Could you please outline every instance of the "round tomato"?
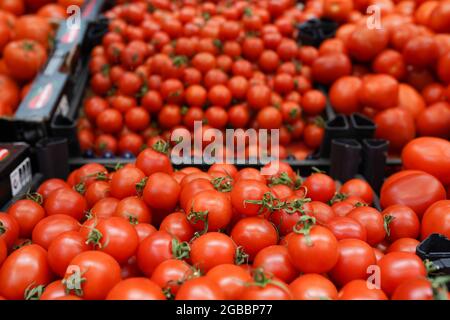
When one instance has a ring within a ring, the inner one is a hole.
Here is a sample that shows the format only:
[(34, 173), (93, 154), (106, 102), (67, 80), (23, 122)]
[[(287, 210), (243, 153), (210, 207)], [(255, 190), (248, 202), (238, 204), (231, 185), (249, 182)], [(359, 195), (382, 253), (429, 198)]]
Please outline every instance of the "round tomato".
[(421, 239), (423, 240), (428, 236), (433, 233), (438, 233), (450, 238), (450, 200), (442, 200), (436, 202), (429, 207), (425, 212), (422, 218), (421, 231)]
[(15, 242), (19, 237), (19, 224), (15, 218), (11, 215), (4, 213), (0, 213), (0, 239), (3, 239), (8, 249), (12, 248)]
[[(194, 240), (191, 245), (191, 258), (192, 264), (198, 267), (201, 271), (206, 272), (218, 265), (225, 264), (233, 264), (235, 261), (235, 256), (237, 248), (236, 245), (231, 238), (224, 234), (216, 232), (209, 232), (203, 235), (202, 235)], [(221, 253), (219, 257), (217, 251)]]
[(346, 216), (354, 219), (364, 226), (367, 232), (367, 243), (373, 246), (383, 241), (386, 235), (386, 232), (384, 228), (384, 223), (383, 218), (380, 212), (374, 208), (369, 207), (365, 206), (361, 206), (354, 209)]
[(218, 286), (225, 296), (226, 300), (238, 300), (242, 294), (242, 293), (245, 288), (246, 284), (251, 282), (252, 279), (249, 273), (241, 267), (233, 264), (223, 264), (214, 267), (207, 272), (206, 277), (212, 281)]
[(384, 209), (382, 213), (385, 224), (385, 228), (387, 232), (387, 239), (392, 242), (401, 238), (417, 238), (419, 234), (420, 228), (420, 223), (419, 219), (414, 211), (408, 207), (404, 205), (392, 205)]
[(166, 300), (166, 299), (160, 287), (154, 282), (146, 278), (128, 278), (117, 283), (109, 292), (106, 297), (106, 300)]
[(374, 284), (371, 288), (366, 280), (354, 280), (349, 282), (339, 291), (338, 298), (340, 300), (388, 300), (386, 294), (381, 289), (374, 287)]
[(334, 284), (328, 279), (322, 275), (316, 274), (310, 273), (312, 274), (305, 274), (300, 276), (288, 285), (294, 299), (297, 300), (333, 300), (337, 298), (338, 294), (337, 290)]
[(174, 259), (170, 259), (164, 261), (158, 265), (151, 276), (151, 280), (157, 284), (161, 288), (165, 291), (171, 290), (168, 292), (173, 295), (176, 295), (180, 286), (192, 273), (192, 269), (186, 262), (179, 260)]
[(413, 116), (408, 111), (401, 108), (391, 108), (378, 113), (375, 117), (375, 123), (377, 126), (375, 134), (376, 138), (381, 139), (385, 139), (389, 141), (389, 149), (393, 151), (399, 151), (410, 141), (414, 139), (415, 135), (415, 125)]
[(169, 211), (173, 210), (177, 204), (181, 188), (177, 181), (170, 175), (166, 173), (161, 172), (157, 172), (149, 176), (144, 189), (143, 190), (143, 199), (147, 205), (153, 208), (159, 209), (163, 209)]
[(340, 193), (342, 193), (348, 196), (355, 196), (359, 197), (364, 200), (364, 202), (368, 204), (372, 204), (374, 193), (370, 185), (365, 181), (361, 179), (351, 179), (344, 183), (340, 189)]
[(66, 215), (59, 214), (55, 214), (47, 217), (38, 222), (34, 228), (32, 234), (32, 242), (41, 246), (45, 249), (47, 249), (53, 240), (61, 234), (65, 232), (74, 231), (78, 231), (80, 227), (79, 222), (70, 216)]
[(286, 283), (290, 283), (298, 276), (298, 272), (294, 266), (289, 255), (287, 248), (283, 246), (279, 245), (273, 245), (265, 248), (258, 252), (258, 253), (255, 257), (253, 264), (253, 268), (261, 268), (267, 273), (272, 275)]
[(47, 59), (47, 54), (44, 47), (39, 43), (33, 40), (18, 40), (9, 43), (5, 48), (3, 53), (3, 57), (10, 73), (12, 77), (18, 80), (25, 81), (33, 79), (38, 72), (43, 66)]
[(188, 280), (181, 285), (175, 297), (175, 300), (221, 300), (225, 299), (225, 296), (218, 285), (209, 278), (204, 276)]
[(25, 200), (20, 200), (15, 203), (9, 208), (7, 214), (16, 220), (19, 226), (19, 236), (25, 238), (30, 237), (33, 230), (37, 223), (45, 217), (46, 213), (41, 205), (32, 200), (24, 199)]
[(87, 207), (87, 203), (84, 197), (77, 192), (71, 189), (67, 188), (63, 188), (52, 191), (44, 203), (45, 210), (48, 216), (59, 214), (66, 215), (70, 216), (79, 221), (84, 217)]

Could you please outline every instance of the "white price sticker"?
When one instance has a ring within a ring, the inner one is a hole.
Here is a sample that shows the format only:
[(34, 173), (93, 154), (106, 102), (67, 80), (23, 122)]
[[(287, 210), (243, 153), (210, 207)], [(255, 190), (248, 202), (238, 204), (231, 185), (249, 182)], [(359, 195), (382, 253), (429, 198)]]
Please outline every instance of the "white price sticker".
[(13, 197), (15, 197), (32, 179), (32, 173), (31, 162), (29, 158), (26, 158), (21, 164), (14, 169), (10, 175), (11, 190), (12, 196)]

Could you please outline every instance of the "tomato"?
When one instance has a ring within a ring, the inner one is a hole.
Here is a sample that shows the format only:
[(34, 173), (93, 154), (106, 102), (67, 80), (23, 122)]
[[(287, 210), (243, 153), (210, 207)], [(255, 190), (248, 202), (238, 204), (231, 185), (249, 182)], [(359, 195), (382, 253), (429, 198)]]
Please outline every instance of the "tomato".
[(349, 59), (346, 54), (340, 53), (329, 53), (314, 60), (312, 67), (312, 76), (314, 80), (322, 84), (329, 85), (338, 79), (344, 76), (347, 76), (351, 74), (351, 63)]
[(373, 198), (374, 194), (372, 189), (370, 185), (365, 181), (361, 179), (350, 179), (341, 186), (340, 192), (345, 194), (348, 196), (355, 196), (359, 197), (364, 200), (365, 203), (370, 204), (373, 202)]
[(339, 216), (331, 219), (326, 225), (329, 230), (334, 234), (337, 240), (350, 239), (358, 239), (363, 241), (367, 241), (367, 232), (364, 226), (359, 222), (355, 219), (349, 217), (343, 216)]
[(445, 101), (445, 88), (442, 84), (438, 83), (433, 83), (428, 85), (424, 88), (423, 89), (421, 93), (426, 103), (429, 105), (436, 103), (436, 102)]
[(102, 179), (107, 173), (107, 172), (106, 168), (102, 165), (94, 163), (90, 163), (85, 165), (78, 169), (74, 175), (75, 180), (75, 184), (84, 183), (86, 187), (89, 187), (94, 181)]
[(135, 229), (138, 235), (139, 242), (141, 242), (146, 238), (156, 232), (157, 230), (153, 225), (146, 223), (137, 223), (139, 224), (135, 225)]
[(286, 283), (292, 282), (298, 275), (298, 273), (291, 260), (286, 247), (278, 245), (274, 245), (265, 248), (258, 252), (258, 253), (255, 257), (253, 264), (253, 268), (261, 268), (267, 273), (272, 275)]
[(146, 176), (150, 176), (152, 173), (159, 172), (172, 173), (173, 169), (170, 160), (166, 155), (155, 150), (151, 148), (148, 148), (141, 152), (138, 156), (136, 160), (136, 167), (142, 170), (142, 171)]
[(58, 214), (70, 216), (79, 221), (84, 217), (85, 212), (87, 208), (87, 203), (84, 197), (77, 192), (71, 189), (67, 188), (63, 188), (52, 191), (44, 203), (45, 210), (48, 216)]
[(389, 39), (388, 31), (384, 28), (370, 28), (366, 24), (364, 18), (362, 22), (356, 25), (354, 31), (350, 34), (349, 39), (347, 44), (347, 48), (351, 56), (360, 61), (370, 61), (374, 58), (387, 47)]
[(391, 108), (396, 106), (398, 102), (398, 95), (399, 87), (398, 83), (396, 79), (388, 75), (382, 74), (374, 74), (372, 75), (367, 75), (363, 77), (361, 87), (359, 91), (359, 99), (360, 103), (366, 106), (374, 108), (380, 110)]
[(251, 217), (247, 218), (243, 218), (236, 223), (231, 231), (231, 237), (237, 245), (242, 247), (244, 252), (249, 255), (249, 261), (253, 261), (256, 254), (264, 248), (271, 245), (276, 245), (278, 242), (278, 235), (274, 226), (268, 221), (262, 218)]
[(180, 194), (179, 201), (181, 208), (183, 208), (185, 212), (189, 212), (191, 210), (188, 206), (194, 196), (199, 193), (206, 190), (215, 190), (209, 179), (202, 178), (198, 178), (184, 185), (182, 180), (182, 188)]
[(416, 214), (413, 210), (408, 207), (404, 205), (392, 205), (384, 209), (382, 213), (385, 224), (387, 231), (387, 239), (392, 242), (401, 238), (417, 238), (419, 234), (420, 228), (420, 222)]
[(392, 300), (434, 300), (434, 296), (432, 287), (430, 281), (425, 278), (421, 278), (417, 279), (412, 279), (408, 281), (402, 282), (396, 289), (392, 295)]
[(430, 137), (423, 137), (412, 140), (408, 145), (406, 145), (402, 153), (402, 159), (405, 169), (422, 170), (436, 177), (445, 185), (450, 184), (450, 157), (449, 159), (450, 151), (450, 142), (443, 139)]
[[(391, 205), (398, 204), (405, 205), (412, 209), (417, 215), (421, 219), (425, 211), (429, 206), (438, 201), (446, 199), (446, 193), (445, 189), (439, 181), (434, 177), (422, 171), (410, 170), (405, 170), (390, 176), (385, 182), (381, 190), (380, 203), (382, 208), (386, 208)], [(416, 188), (417, 184), (421, 186), (421, 189)]]
[(60, 214), (56, 214), (47, 217), (38, 222), (34, 228), (32, 234), (32, 239), (33, 243), (37, 244), (47, 250), (52, 241), (56, 238), (61, 234), (65, 232), (72, 231), (79, 231), (79, 222), (70, 216)]
[(157, 266), (162, 262), (169, 259), (185, 257), (186, 253), (176, 239), (168, 233), (164, 231), (157, 231), (142, 241), (139, 245), (136, 255), (139, 268), (147, 277), (150, 277)]
[(66, 297), (68, 296), (65, 291), (65, 288), (61, 280), (57, 280), (52, 282), (45, 287), (44, 291), (40, 297), (39, 296), (39, 300), (54, 300), (60, 298)]
[(392, 295), (395, 290), (402, 282), (413, 279), (426, 276), (426, 269), (421, 259), (414, 254), (403, 252), (392, 252), (385, 255), (378, 263), (380, 270), (381, 289), (388, 295)]
[(137, 186), (145, 177), (144, 173), (140, 169), (136, 167), (125, 167), (116, 171), (112, 177), (110, 184), (110, 195), (118, 199), (123, 199), (127, 197), (136, 195), (138, 193)]
[[(147, 205), (153, 208), (160, 209), (168, 210), (169, 211), (174, 209), (177, 203), (181, 188), (175, 179), (173, 178), (169, 174), (161, 172), (162, 173), (157, 172), (150, 175), (146, 183), (145, 187), (143, 191), (143, 198)], [(164, 188), (159, 187), (164, 184)]]
[(176, 295), (180, 286), (182, 282), (190, 276), (192, 272), (191, 268), (186, 262), (174, 259), (170, 259), (164, 261), (158, 265), (151, 276), (151, 280), (164, 290), (169, 290), (170, 294)]
[(393, 242), (388, 248), (386, 252), (386, 253), (395, 252), (407, 252), (415, 254), (417, 246), (421, 243), (417, 240), (412, 238), (400, 238)]
[(319, 125), (315, 123), (311, 123), (306, 126), (303, 133), (304, 141), (307, 146), (313, 149), (315, 149), (319, 148), (322, 142), (325, 132), (325, 131), (322, 125)]
[(415, 125), (413, 116), (406, 110), (399, 108), (390, 108), (377, 114), (374, 119), (377, 126), (375, 134), (376, 138), (381, 139), (385, 139), (389, 141), (389, 149), (393, 151), (399, 151), (410, 141), (415, 138)]
[(2, 284), (0, 288), (0, 295), (11, 300), (23, 300), (27, 289), (32, 286), (45, 285), (51, 281), (51, 274), (47, 260), (47, 253), (41, 246), (34, 244), (29, 244), (15, 251), (9, 255), (3, 263), (0, 269), (0, 283)]
[(279, 129), (282, 124), (282, 115), (280, 111), (276, 108), (274, 107), (263, 107), (258, 113), (256, 118), (259, 126), (262, 129)]
[(20, 100), (20, 96), (19, 87), (17, 83), (11, 78), (7, 75), (0, 74), (0, 91), (1, 95), (0, 100), (4, 108), (10, 108), (12, 114), (16, 110), (19, 104)]
[(331, 207), (337, 216), (342, 217), (346, 216), (349, 212), (355, 208), (353, 204), (347, 201), (340, 201), (333, 203)]
[(194, 233), (194, 229), (187, 219), (185, 214), (181, 212), (175, 212), (166, 216), (161, 223), (159, 230), (168, 232), (168, 233), (173, 235), (182, 241), (189, 241), (193, 237)]
[(0, 239), (2, 239), (5, 243), (8, 249), (11, 249), (15, 242), (19, 237), (19, 224), (15, 218), (11, 215), (4, 213), (0, 212)]
[(115, 198), (109, 197), (107, 197), (100, 200), (92, 207), (90, 211), (92, 215), (100, 219), (103, 218), (108, 218), (113, 216), (117, 207), (117, 206), (120, 201)]
[(247, 201), (258, 200), (262, 200), (266, 193), (270, 192), (270, 189), (263, 183), (259, 181), (255, 180), (244, 180), (240, 181), (236, 177), (236, 182), (231, 193), (231, 202), (233, 207), (238, 213), (250, 216), (258, 215), (263, 209), (260, 205), (246, 202)]
[(377, 288), (372, 284), (371, 288), (366, 280), (354, 280), (349, 282), (343, 287), (341, 289), (338, 294), (338, 299), (341, 300), (388, 300), (387, 296), (381, 289)]
[(288, 285), (294, 300), (317, 300), (328, 299), (332, 300), (336, 299), (338, 294), (337, 290), (335, 286), (330, 280), (323, 276), (318, 274), (311, 273), (309, 274), (305, 274), (300, 276)]
[(360, 78), (352, 76), (344, 76), (335, 81), (331, 87), (329, 92), (330, 102), (333, 107), (337, 112), (347, 114), (351, 114), (358, 111), (360, 109), (361, 105), (360, 105), (357, 93), (362, 86), (362, 82)]
[(39, 43), (33, 40), (17, 40), (9, 43), (5, 48), (3, 53), (3, 57), (7, 67), (12, 77), (17, 80), (26, 81), (33, 79), (38, 72), (43, 66), (47, 59), (47, 54), (44, 47)]
[(180, 287), (175, 297), (175, 300), (221, 300), (225, 299), (225, 296), (218, 285), (209, 278), (204, 276), (202, 277), (195, 278), (185, 281)]
[(118, 203), (115, 211), (114, 216), (121, 217), (126, 219), (133, 223), (137, 222), (138, 223), (150, 223), (152, 216), (152, 211), (147, 206), (144, 201), (137, 197), (128, 197), (123, 199)]
[(384, 227), (384, 223), (383, 218), (380, 212), (373, 208), (365, 206), (361, 206), (363, 207), (358, 207), (353, 210), (346, 216), (354, 219), (360, 223), (364, 226), (367, 232), (367, 242), (371, 245), (375, 245), (381, 242), (385, 238), (386, 234)]
[(425, 212), (422, 219), (421, 230), (421, 239), (424, 239), (433, 233), (439, 233), (449, 238), (450, 236), (450, 200), (442, 200), (436, 202), (429, 207)]
[(45, 212), (41, 205), (32, 200), (24, 199), (25, 200), (20, 200), (15, 203), (9, 208), (7, 213), (16, 220), (19, 226), (19, 236), (22, 237), (27, 238), (31, 235), (32, 231), (38, 222), (45, 217)]
[[(120, 268), (119, 264), (109, 255), (100, 251), (86, 251), (79, 254), (71, 261), (66, 273), (64, 280), (64, 284), (68, 292), (74, 291), (75, 294), (87, 300), (100, 300), (106, 298), (107, 294), (115, 285), (121, 281)], [(74, 288), (73, 284), (79, 285), (81, 289)]]
[[(212, 268), (218, 265), (225, 264), (232, 264), (235, 262), (236, 246), (231, 238), (224, 234), (216, 232), (209, 232), (202, 235), (193, 241), (191, 245), (191, 259), (192, 263), (202, 270), (200, 271), (207, 272)], [(217, 252), (221, 252), (221, 257), (217, 256)]]
[(328, 175), (320, 173), (314, 173), (307, 178), (303, 183), (303, 187), (305, 187), (307, 191), (307, 196), (313, 200), (313, 201), (317, 201), (326, 202), (332, 199), (336, 191), (335, 183), (333, 179), (328, 176)]
[(232, 209), (229, 198), (219, 191), (213, 190), (206, 190), (196, 194), (188, 203), (187, 207), (190, 210), (186, 212), (188, 220), (189, 220), (196, 230), (200, 230), (217, 231), (227, 226), (231, 220), (232, 214)]
[(376, 258), (373, 249), (366, 242), (356, 239), (345, 239), (338, 242), (339, 257), (337, 263), (330, 272), (330, 276), (337, 285), (342, 286), (353, 280), (361, 279), (364, 280), (368, 277), (368, 267), (376, 264)]
[(94, 249), (97, 248), (108, 254), (120, 263), (127, 261), (130, 257), (134, 255), (137, 249), (139, 242), (138, 236), (136, 231), (132, 224), (127, 219), (120, 217), (111, 217), (106, 219), (101, 219), (93, 222), (92, 226), (85, 226), (80, 230), (87, 239), (86, 243), (92, 246)]
[(450, 62), (450, 53), (446, 53), (439, 58), (437, 66), (437, 72), (439, 77), (444, 83), (449, 84), (450, 84), (450, 74), (449, 70)]
[(258, 272), (262, 274), (260, 277), (255, 274), (254, 278), (254, 282), (251, 282), (247, 285), (240, 298), (242, 300), (291, 300), (292, 296), (287, 285), (280, 280), (276, 278), (269, 277), (262, 272)]
[[(298, 224), (294, 230), (294, 235), (289, 238), (288, 245), (288, 251), (294, 265), (298, 271), (306, 273), (319, 273), (331, 271), (338, 259), (338, 242), (332, 232), (325, 228), (317, 225), (312, 225), (316, 222), (314, 218), (307, 216), (302, 216), (306, 219), (299, 219), (303, 224), (303, 229), (299, 229)], [(306, 260), (305, 256), (309, 257)]]
[(131, 130), (136, 131), (141, 131), (145, 129), (149, 125), (150, 121), (150, 116), (148, 112), (143, 108), (136, 107), (138, 108), (133, 108), (127, 111), (124, 118), (126, 126)]
[(48, 262), (51, 269), (54, 273), (61, 277), (64, 277), (66, 270), (73, 258), (82, 252), (89, 250), (89, 246), (85, 243), (86, 239), (77, 231), (69, 231), (61, 234), (56, 237), (50, 244), (48, 248)]
[(402, 52), (404, 59), (407, 64), (412, 65), (418, 67), (425, 67), (429, 65), (434, 63), (439, 57), (439, 52), (438, 45), (434, 38), (430, 36), (423, 36), (419, 35), (409, 40), (405, 45)]
[(336, 21), (342, 22), (346, 21), (350, 13), (353, 9), (353, 1), (345, 0), (325, 0), (324, 3), (324, 16)]
[(96, 119), (96, 123), (97, 127), (101, 129), (103, 132), (108, 133), (116, 133), (122, 129), (123, 123), (123, 117), (119, 111), (115, 109), (106, 109), (99, 114)]
[(49, 3), (40, 8), (37, 13), (39, 16), (44, 17), (50, 19), (62, 20), (67, 18), (67, 13), (64, 7), (61, 6), (57, 4), (53, 4)]
[(166, 299), (160, 287), (154, 282), (146, 278), (128, 278), (117, 283), (109, 292), (106, 297), (106, 300), (166, 300)]
[(2, 239), (0, 239), (0, 266), (2, 265), (4, 260), (6, 259), (7, 255), (8, 248), (7, 247), (6, 242)]
[(376, 73), (387, 74), (393, 77), (398, 80), (403, 79), (406, 75), (407, 70), (406, 69), (406, 64), (402, 55), (402, 54), (397, 51), (390, 49), (386, 49), (377, 55), (375, 59), (372, 64), (372, 68)]
[(226, 300), (235, 300), (239, 299), (242, 293), (245, 288), (246, 283), (250, 283), (252, 279), (249, 273), (242, 268), (242, 267), (231, 264), (223, 264), (214, 267), (207, 272), (206, 277), (208, 278), (218, 286), (225, 296)]

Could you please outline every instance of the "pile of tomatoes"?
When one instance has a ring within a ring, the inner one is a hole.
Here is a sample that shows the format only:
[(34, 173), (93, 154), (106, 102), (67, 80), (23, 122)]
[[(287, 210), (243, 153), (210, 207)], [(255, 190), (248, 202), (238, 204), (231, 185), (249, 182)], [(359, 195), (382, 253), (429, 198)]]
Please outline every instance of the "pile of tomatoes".
[(48, 54), (53, 46), (53, 39), (58, 23), (67, 17), (66, 8), (71, 5), (82, 5), (84, 0), (0, 0), (0, 116), (13, 116), (20, 103), (28, 92), (36, 75), (47, 61)]
[(280, 129), (280, 158), (285, 158), (288, 153), (303, 160), (309, 152), (319, 147), (323, 137), (323, 123), (318, 116), (325, 110), (326, 96), (320, 91), (313, 89), (311, 78), (312, 48), (299, 46), (296, 41), (296, 24), (307, 19), (311, 12), (296, 6), (296, 1), (167, 1), (155, 0), (151, 1), (136, 1), (122, 5), (118, 4), (105, 15), (110, 19), (109, 32), (103, 38), (102, 44), (93, 49), (90, 65), (91, 78), (90, 85), (93, 95), (84, 102), (84, 117), (80, 120), (78, 136), (82, 151), (91, 150), (100, 156), (107, 152), (120, 155), (128, 152), (137, 155), (144, 145), (151, 146), (158, 140), (169, 140), (174, 129), (183, 128), (194, 131), (194, 121), (203, 122), (203, 130), (233, 128)]
[(262, 175), (262, 171), (252, 168), (239, 169), (229, 164), (214, 164), (206, 172), (192, 166), (174, 171), (168, 156), (149, 147), (139, 154), (135, 163), (117, 167), (110, 171), (100, 164), (87, 164), (72, 172), (67, 180), (51, 179), (41, 184), (36, 193), (14, 203), (7, 212), (0, 214), (0, 296), (6, 299), (194, 299), (420, 299), (447, 298), (445, 286), (438, 286), (439, 281), (428, 277), (425, 265), (415, 253), (419, 240), (437, 232), (450, 238), (450, 200), (446, 200), (445, 188), (437, 178), (423, 171), (409, 169), (389, 177), (381, 190), (382, 213), (373, 207), (374, 193), (365, 180), (353, 179), (341, 185), (323, 172), (315, 172), (303, 179), (285, 162), (273, 162), (265, 166), (275, 168), (270, 175)]
[[(450, 1), (410, 0), (324, 0), (321, 14), (340, 23), (335, 37), (322, 43), (316, 52), (317, 57), (312, 65), (312, 76), (314, 81), (330, 86), (329, 95), (331, 103), (336, 111), (346, 114), (361, 112), (373, 118), (377, 125), (376, 136), (390, 141), (390, 152), (399, 153), (406, 144), (417, 136), (432, 136), (450, 139)], [(371, 11), (366, 16), (366, 10), (369, 5), (380, 13)]]

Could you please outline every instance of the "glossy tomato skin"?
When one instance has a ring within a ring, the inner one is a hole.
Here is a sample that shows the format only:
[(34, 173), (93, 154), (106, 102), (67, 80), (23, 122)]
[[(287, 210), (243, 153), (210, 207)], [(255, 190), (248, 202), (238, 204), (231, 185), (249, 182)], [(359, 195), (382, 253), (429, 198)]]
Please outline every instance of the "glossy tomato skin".
[(304, 234), (296, 234), (289, 239), (288, 244), (288, 251), (294, 265), (298, 271), (306, 273), (322, 273), (330, 271), (338, 261), (339, 254), (338, 251), (338, 242), (332, 232), (321, 226), (316, 225), (311, 228), (308, 239)]
[(365, 227), (359, 222), (355, 219), (349, 217), (343, 216), (337, 216), (332, 219), (327, 223), (327, 227), (335, 236), (337, 240), (350, 239), (358, 239), (363, 241), (367, 241), (367, 232)]
[(32, 233), (32, 241), (37, 244), (41, 246), (45, 249), (47, 249), (53, 240), (61, 234), (65, 232), (72, 231), (78, 231), (80, 227), (79, 222), (70, 216), (57, 214), (57, 215), (48, 216), (37, 223)]
[(119, 282), (121, 281), (121, 275), (120, 266), (114, 258), (104, 252), (96, 251), (86, 251), (77, 255), (70, 263), (71, 268), (67, 270), (66, 278), (74, 274), (73, 272), (78, 270), (85, 281), (81, 283), (82, 294), (81, 297), (87, 300), (100, 300), (105, 298), (110, 290)]
[(423, 240), (428, 236), (433, 233), (440, 233), (450, 239), (450, 200), (442, 200), (438, 201), (429, 207), (425, 212), (422, 219), (421, 230), (421, 239)]
[(224, 300), (225, 296), (217, 284), (207, 277), (199, 277), (187, 281), (183, 283), (179, 289), (177, 294), (174, 300)]
[(242, 294), (246, 284), (252, 281), (250, 274), (240, 266), (237, 266), (233, 264), (223, 264), (214, 267), (207, 272), (206, 277), (207, 277), (219, 286), (221, 290), (224, 294), (227, 300), (238, 300)]
[(276, 229), (270, 222), (262, 218), (250, 217), (248, 218), (244, 218), (237, 222), (231, 232), (231, 237), (239, 247), (241, 245), (245, 253), (249, 255), (249, 260), (252, 261), (258, 252), (268, 246), (278, 244), (278, 235)]
[(252, 283), (246, 287), (242, 294), (240, 298), (242, 300), (292, 300), (292, 295), (287, 285), (280, 280), (276, 278), (272, 278), (269, 283), (262, 286), (257, 285)]
[[(386, 208), (391, 205), (396, 204), (406, 205), (414, 211), (420, 219), (427, 208), (432, 204), (440, 200), (444, 200), (446, 197), (446, 191), (438, 179), (424, 172), (416, 170), (404, 170), (389, 177), (382, 186), (380, 199), (381, 207)], [(416, 186), (422, 186), (419, 188)]]
[(349, 282), (339, 291), (338, 296), (338, 300), (388, 300), (388, 298), (382, 289), (374, 287), (369, 288), (367, 281), (363, 280), (354, 280)]
[(181, 282), (192, 274), (192, 270), (190, 266), (185, 262), (180, 260), (173, 259), (169, 259), (164, 261), (157, 266), (152, 275), (151, 280), (157, 284), (160, 288), (165, 289), (169, 289), (172, 294), (176, 295), (181, 284)]
[[(143, 198), (146, 203), (153, 208), (166, 210), (170, 211), (174, 209), (177, 203), (181, 188), (177, 181), (173, 177), (166, 173), (159, 172), (151, 175), (148, 179), (145, 187), (143, 193)], [(164, 188), (159, 187), (164, 184)]]
[(51, 192), (57, 189), (62, 188), (70, 188), (70, 187), (64, 180), (60, 179), (49, 179), (42, 183), (39, 187), (36, 192), (40, 194), (44, 199), (44, 200), (48, 197)]
[(375, 245), (381, 242), (385, 238), (386, 234), (384, 227), (383, 217), (379, 211), (373, 208), (369, 207), (361, 206), (363, 207), (358, 207), (353, 210), (346, 216), (354, 219), (363, 225), (367, 232), (367, 242), (371, 245)]
[(150, 176), (152, 173), (159, 172), (163, 172), (171, 174), (173, 172), (173, 168), (171, 164), (170, 159), (165, 155), (161, 153), (150, 148), (148, 148), (141, 152), (138, 156), (136, 160), (136, 167), (142, 170), (146, 176)]
[(246, 203), (245, 200), (262, 200), (265, 193), (270, 192), (270, 190), (265, 184), (260, 182), (256, 180), (246, 180), (240, 181), (238, 180), (234, 186), (231, 192), (231, 202), (235, 210), (239, 213), (249, 216), (254, 216), (260, 213), (260, 205), (251, 203)]
[(87, 208), (87, 203), (85, 199), (82, 195), (75, 191), (71, 189), (66, 188), (62, 188), (54, 191), (50, 193), (44, 204), (45, 212), (46, 210), (47, 215), (52, 215), (59, 214), (68, 215), (79, 221), (84, 217), (85, 212)]
[(50, 283), (46, 286), (44, 291), (40, 297), (39, 300), (55, 300), (55, 299), (67, 296), (66, 291), (65, 293), (65, 288), (61, 280), (57, 280)]
[(21, 248), (12, 253), (4, 262), (0, 270), (0, 295), (7, 299), (16, 300), (20, 300), (24, 299), (24, 295), (26, 290), (29, 286), (44, 285), (48, 284), (51, 280), (51, 274), (47, 260), (47, 251), (38, 245), (32, 244)]
[(392, 295), (395, 290), (402, 282), (413, 279), (426, 276), (426, 269), (421, 259), (417, 256), (415, 254), (403, 252), (392, 252), (387, 254), (377, 263), (380, 268), (381, 289), (388, 295)]
[(367, 272), (369, 266), (376, 265), (376, 258), (373, 249), (364, 241), (357, 239), (345, 239), (338, 242), (339, 257), (337, 263), (330, 272), (330, 276), (337, 285), (342, 286), (351, 281), (358, 279), (366, 280), (369, 275)]
[(427, 137), (422, 137), (413, 140), (404, 147), (402, 154), (402, 159), (405, 169), (422, 170), (436, 177), (445, 185), (450, 184), (450, 142), (441, 138)]
[(262, 268), (266, 272), (272, 275), (286, 283), (290, 283), (298, 276), (298, 272), (292, 262), (286, 247), (279, 245), (273, 245), (265, 248), (258, 252), (254, 260), (253, 265), (254, 268)]
[(419, 219), (414, 211), (408, 207), (404, 205), (392, 205), (383, 210), (382, 214), (384, 220), (389, 219), (390, 221), (388, 225), (389, 230), (389, 234), (387, 236), (387, 240), (394, 241), (398, 239), (407, 237), (412, 238), (416, 238), (419, 236), (420, 228), (420, 223)]
[(119, 282), (111, 289), (106, 297), (106, 300), (167, 300), (163, 293), (161, 289), (157, 284), (150, 280), (146, 278), (129, 278)]
[(145, 177), (145, 173), (136, 167), (124, 167), (114, 172), (110, 182), (110, 192), (111, 196), (120, 200), (124, 198), (137, 195), (136, 184), (140, 183)]
[(408, 111), (401, 108), (390, 108), (377, 114), (374, 119), (377, 126), (375, 136), (380, 139), (385, 139), (389, 141), (389, 149), (393, 151), (399, 151), (410, 141), (415, 138), (415, 125), (413, 116)]
[(152, 212), (141, 198), (133, 196), (134, 197), (128, 197), (121, 200), (117, 205), (113, 216), (121, 217), (127, 219), (131, 222), (144, 223), (151, 223), (152, 217)]
[(344, 183), (341, 187), (340, 192), (345, 194), (348, 196), (356, 196), (361, 198), (365, 201), (364, 202), (370, 205), (373, 201), (373, 195), (374, 193), (370, 185), (365, 181), (361, 179), (351, 179)]
[(25, 200), (20, 200), (13, 204), (8, 210), (8, 215), (10, 215), (16, 220), (19, 225), (19, 236), (26, 238), (30, 236), (34, 227), (40, 220), (44, 218), (46, 213), (44, 209), (39, 204), (32, 200), (24, 199)]
[(3, 239), (9, 250), (12, 247), (15, 242), (19, 237), (19, 224), (15, 218), (11, 215), (4, 213), (0, 213), (0, 239)]
[(161, 223), (159, 230), (168, 232), (176, 237), (181, 241), (189, 241), (193, 237), (195, 230), (188, 220), (183, 212), (175, 212), (166, 216)]
[(413, 279), (409, 281), (405, 281), (398, 286), (394, 292), (391, 298), (393, 300), (433, 300), (433, 291), (430, 283), (427, 279), (423, 278)]
[(336, 189), (335, 183), (333, 179), (327, 175), (322, 173), (314, 173), (307, 178), (302, 185), (307, 189), (307, 196), (311, 198), (314, 201), (328, 202), (334, 196)]
[[(235, 254), (237, 248), (232, 239), (226, 235), (218, 232), (208, 232), (193, 241), (191, 245), (191, 260), (193, 264), (199, 267), (201, 271), (207, 272), (214, 267), (221, 264), (233, 264), (235, 259)], [(219, 257), (217, 251), (221, 253)]]
[(410, 238), (400, 238), (392, 243), (387, 249), (386, 253), (395, 252), (406, 252), (415, 254), (417, 246), (421, 243), (416, 239)]
[(312, 273), (308, 273), (300, 276), (292, 282), (290, 283), (289, 287), (294, 300), (316, 300), (329, 299), (333, 300), (337, 299), (338, 294), (337, 290), (335, 286), (330, 280), (323, 276), (318, 274)]
[(57, 236), (50, 244), (48, 248), (48, 259), (49, 265), (51, 269), (54, 273), (62, 278), (65, 274), (66, 270), (70, 263), (72, 259), (82, 252), (89, 250), (89, 246), (86, 243), (86, 239), (82, 236), (80, 232), (76, 231), (68, 231)]
[(169, 233), (162, 231), (157, 231), (142, 241), (139, 245), (136, 255), (138, 263), (139, 268), (147, 277), (151, 277), (152, 274), (156, 267), (162, 262), (166, 260), (174, 258), (172, 251), (172, 240), (174, 239)]

